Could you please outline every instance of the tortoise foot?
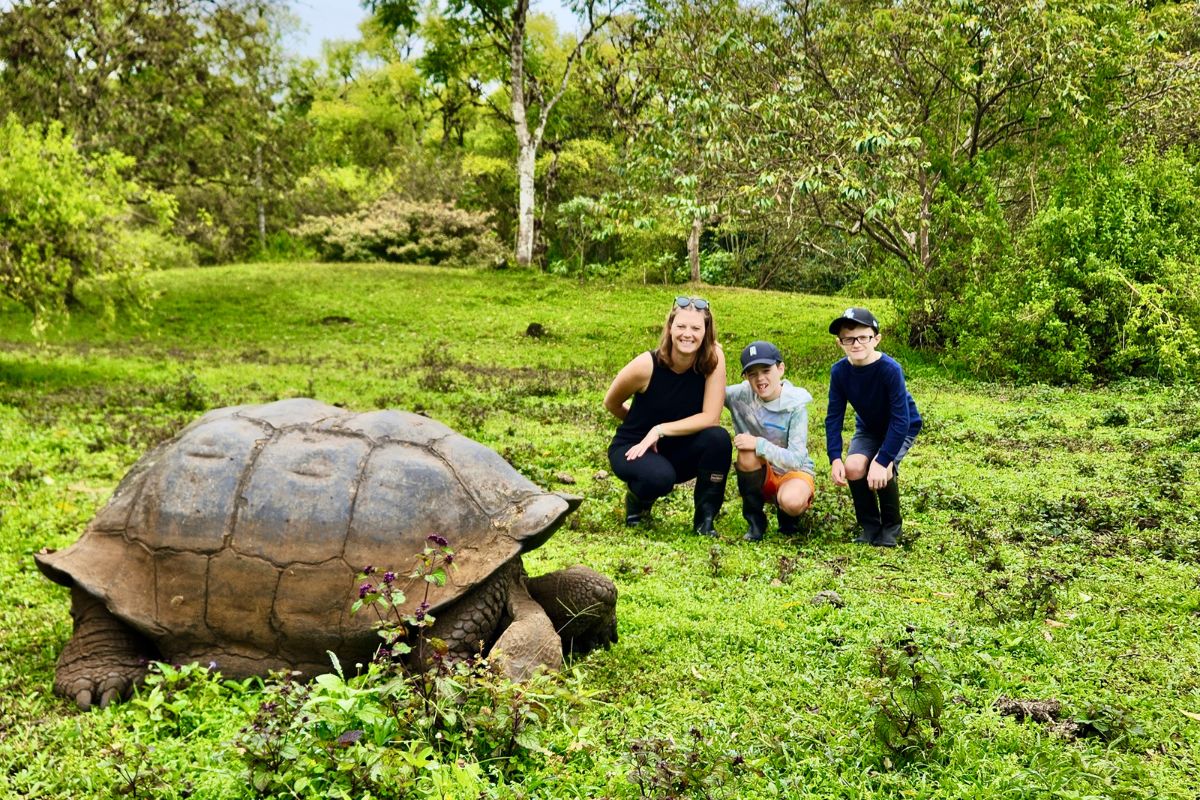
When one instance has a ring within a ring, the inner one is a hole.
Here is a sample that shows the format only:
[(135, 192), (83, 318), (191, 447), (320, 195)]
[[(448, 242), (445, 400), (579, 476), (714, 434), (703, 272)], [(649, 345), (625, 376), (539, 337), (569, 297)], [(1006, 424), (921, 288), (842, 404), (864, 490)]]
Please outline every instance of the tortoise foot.
[(604, 647), (618, 641), (616, 615), (617, 589), (609, 578), (585, 566), (574, 566), (527, 580), (529, 593), (545, 610), (562, 641), (564, 655), (585, 654), (600, 647)]
[(110, 613), (102, 602), (77, 587), (72, 587), (72, 615), (75, 625), (73, 635), (58, 658), (54, 688), (56, 693), (75, 702), (82, 711), (96, 706), (103, 708), (112, 702), (127, 699), (135, 686), (147, 673), (149, 662), (157, 655), (150, 643)]

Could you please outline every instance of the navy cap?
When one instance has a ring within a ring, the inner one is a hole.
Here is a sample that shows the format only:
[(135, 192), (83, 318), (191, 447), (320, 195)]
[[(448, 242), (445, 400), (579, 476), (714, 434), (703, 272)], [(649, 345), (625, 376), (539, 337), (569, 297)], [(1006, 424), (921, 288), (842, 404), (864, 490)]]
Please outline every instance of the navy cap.
[(836, 335), (841, 327), (845, 325), (870, 327), (877, 335), (880, 329), (879, 323), (875, 316), (866, 308), (858, 307), (850, 307), (829, 325), (829, 333)]
[(776, 346), (769, 342), (760, 340), (751, 343), (744, 348), (741, 354), (742, 373), (753, 366), (762, 365), (773, 365), (783, 361), (782, 354)]

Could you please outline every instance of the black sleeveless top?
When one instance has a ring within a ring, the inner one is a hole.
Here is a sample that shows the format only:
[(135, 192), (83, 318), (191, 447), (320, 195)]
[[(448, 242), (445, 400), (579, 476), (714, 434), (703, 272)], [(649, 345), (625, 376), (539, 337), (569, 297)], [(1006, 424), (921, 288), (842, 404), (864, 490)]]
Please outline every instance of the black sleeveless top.
[(633, 444), (642, 440), (654, 425), (684, 418), (702, 412), (706, 376), (690, 368), (680, 375), (659, 360), (655, 352), (650, 352), (654, 365), (650, 381), (644, 392), (634, 394), (629, 414), (617, 429), (612, 444)]

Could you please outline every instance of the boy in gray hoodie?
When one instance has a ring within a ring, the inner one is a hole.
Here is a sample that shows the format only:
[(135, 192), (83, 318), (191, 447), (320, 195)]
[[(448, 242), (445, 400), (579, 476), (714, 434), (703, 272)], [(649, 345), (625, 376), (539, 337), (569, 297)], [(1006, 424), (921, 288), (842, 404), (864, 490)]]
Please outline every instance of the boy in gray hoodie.
[(746, 541), (761, 541), (768, 523), (764, 508), (767, 503), (777, 504), (780, 534), (795, 534), (799, 515), (810, 506), (815, 493), (814, 464), (807, 451), (807, 405), (813, 400), (809, 392), (783, 379), (784, 365), (781, 352), (771, 342), (755, 341), (745, 347), (741, 355), (743, 382), (726, 387), (725, 405), (730, 410), (735, 430), (736, 476), (748, 530), (744, 537)]

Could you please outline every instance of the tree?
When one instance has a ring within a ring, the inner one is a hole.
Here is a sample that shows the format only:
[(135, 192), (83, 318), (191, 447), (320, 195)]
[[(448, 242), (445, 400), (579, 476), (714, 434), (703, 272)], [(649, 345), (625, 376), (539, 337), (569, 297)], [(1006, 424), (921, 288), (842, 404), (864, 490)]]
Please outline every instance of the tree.
[(803, 210), (826, 227), (850, 235), (865, 235), (894, 259), (899, 300), (914, 342), (939, 341), (948, 306), (968, 274), (963, 253), (980, 238), (1023, 223), (1036, 208), (1038, 195), (1061, 169), (1060, 145), (1071, 137), (1109, 135), (1153, 43), (1138, 9), (1130, 5), (1010, 0), (998, 3), (946, 0), (930, 3), (898, 3), (869, 0), (784, 0), (779, 9), (782, 36), (774, 40), (768, 59), (784, 67), (778, 90), (755, 100), (765, 123), (748, 142), (756, 151), (773, 154), (775, 163), (758, 167), (757, 184), (770, 186), (772, 201)]
[(610, 95), (618, 106), (626, 107), (627, 148), (630, 156), (626, 174), (643, 213), (654, 215), (656, 206), (665, 205), (685, 232), (691, 281), (700, 281), (700, 243), (704, 229), (737, 212), (737, 184), (728, 178), (745, 170), (738, 162), (748, 155), (738, 147), (742, 137), (731, 123), (731, 111), (740, 108), (740, 96), (760, 94), (765, 89), (758, 82), (764, 73), (758, 52), (747, 44), (760, 34), (758, 28), (771, 22), (756, 10), (744, 8), (735, 0), (703, 0), (693, 3), (660, 3), (655, 0), (647, 5), (644, 30), (635, 24), (623, 28), (629, 47), (624, 68), (634, 70), (641, 80), (611, 87)]
[[(531, 52), (528, 26), (530, 0), (451, 0), (441, 14), (460, 23), (458, 30), (466, 37), (485, 44), (502, 59), (501, 73), (508, 92), (508, 111), (495, 109), (506, 119), (516, 138), (517, 148), (516, 167), (518, 191), (515, 257), (518, 265), (527, 266), (533, 261), (535, 218), (535, 168), (538, 154), (551, 114), (565, 92), (576, 64), (584, 54), (593, 35), (608, 22), (619, 0), (610, 0), (602, 13), (597, 14), (598, 0), (576, 0), (572, 7), (583, 19), (585, 27), (559, 71), (540, 71), (535, 52)], [(364, 0), (380, 23), (402, 27), (415, 25), (416, 16), (413, 0)]]
[(85, 286), (109, 316), (121, 305), (136, 304), (143, 299), (137, 277), (152, 264), (165, 266), (186, 258), (186, 252), (167, 237), (175, 207), (169, 196), (146, 189), (125, 176), (133, 166), (132, 159), (118, 154), (83, 155), (59, 124), (25, 127), (11, 114), (0, 126), (0, 293), (24, 305), (34, 316), (34, 331), (41, 331), (52, 316), (80, 303)]
[(303, 166), (297, 157), (304, 134), (303, 120), (285, 115), (286, 69), (278, 36), (288, 19), (281, 0), (17, 0), (0, 18), (0, 112), (15, 112), (25, 123), (61, 122), (86, 154), (116, 150), (133, 157), (140, 182), (176, 195), (180, 202), (179, 227), (216, 258), (224, 258), (265, 237), (267, 209)]

